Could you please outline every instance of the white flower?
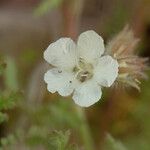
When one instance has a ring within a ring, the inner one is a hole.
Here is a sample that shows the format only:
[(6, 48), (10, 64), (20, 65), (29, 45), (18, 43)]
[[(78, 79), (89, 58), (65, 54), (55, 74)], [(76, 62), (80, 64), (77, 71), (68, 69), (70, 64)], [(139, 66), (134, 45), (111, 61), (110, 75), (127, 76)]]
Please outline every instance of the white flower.
[(63, 96), (67, 96), (73, 93), (73, 99), (75, 102), (77, 104), (84, 107), (87, 107), (95, 103), (100, 99), (102, 94), (101, 87), (102, 86), (106, 87), (110, 87), (113, 83), (118, 75), (118, 65), (117, 61), (110, 56), (106, 55), (107, 56), (102, 56), (104, 53), (104, 45), (102, 37), (95, 32), (91, 30), (85, 32), (80, 35), (76, 44), (69, 38), (62, 38), (51, 44), (49, 46), (44, 53), (44, 59), (49, 63), (55, 67), (46, 73), (45, 74), (44, 79), (47, 84), (47, 89), (52, 93), (57, 92)]

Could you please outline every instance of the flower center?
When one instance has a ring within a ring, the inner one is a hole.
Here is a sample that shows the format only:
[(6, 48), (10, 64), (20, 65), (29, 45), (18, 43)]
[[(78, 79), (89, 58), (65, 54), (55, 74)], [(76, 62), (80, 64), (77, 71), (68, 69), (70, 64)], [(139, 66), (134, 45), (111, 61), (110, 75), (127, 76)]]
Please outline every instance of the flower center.
[(77, 80), (81, 81), (79, 82), (84, 82), (92, 78), (93, 76), (93, 65), (85, 62), (81, 57), (79, 60), (78, 66), (75, 66), (73, 70), (74, 73), (75, 71)]

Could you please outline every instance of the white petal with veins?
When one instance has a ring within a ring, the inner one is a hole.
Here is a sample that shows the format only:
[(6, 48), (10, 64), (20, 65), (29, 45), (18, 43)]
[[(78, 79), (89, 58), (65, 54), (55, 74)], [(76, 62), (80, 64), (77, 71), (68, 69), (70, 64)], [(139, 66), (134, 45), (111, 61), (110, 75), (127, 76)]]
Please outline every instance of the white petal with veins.
[(53, 43), (49, 45), (49, 46), (44, 53), (44, 58), (47, 62), (56, 67), (67, 69), (73, 68), (76, 64), (77, 62), (76, 45), (73, 41), (72, 39), (68, 38), (62, 38)]
[(47, 84), (47, 88), (49, 92), (50, 91), (52, 93), (53, 93), (57, 91), (60, 95), (65, 96), (66, 96), (70, 95), (73, 91), (75, 87), (75, 82), (74, 77), (72, 73), (65, 72), (60, 70), (56, 68), (52, 68), (54, 69), (50, 69), (47, 73), (45, 73), (44, 79)]
[(110, 87), (113, 83), (117, 77), (118, 75), (118, 68), (119, 66), (117, 61), (110, 56), (104, 56), (100, 58), (96, 67), (95, 68), (94, 73), (94, 77), (95, 79), (101, 86)]
[(102, 37), (98, 35), (95, 31), (91, 30), (84, 32), (79, 36), (77, 44), (80, 57), (85, 59), (86, 60), (90, 62), (93, 62), (95, 59), (100, 57), (104, 52), (104, 43)]
[(92, 105), (98, 101), (100, 100), (102, 94), (100, 86), (98, 86), (98, 85), (95, 81), (91, 80), (90, 80), (86, 82), (81, 84), (81, 85), (76, 88), (74, 93), (73, 95), (73, 99), (75, 102), (77, 104), (83, 107), (87, 107)]

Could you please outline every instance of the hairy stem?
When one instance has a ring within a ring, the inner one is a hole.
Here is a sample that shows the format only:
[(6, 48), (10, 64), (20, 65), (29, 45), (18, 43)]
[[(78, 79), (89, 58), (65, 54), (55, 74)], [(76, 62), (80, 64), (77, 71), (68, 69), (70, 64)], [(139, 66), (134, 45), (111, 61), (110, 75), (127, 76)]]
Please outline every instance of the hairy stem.
[(81, 121), (81, 124), (79, 126), (80, 133), (85, 147), (83, 147), (87, 150), (92, 150), (96, 149), (94, 148), (94, 144), (91, 134), (90, 129), (88, 125), (88, 123), (86, 119), (86, 115), (85, 114), (84, 109), (83, 109), (80, 107), (76, 106), (76, 111), (78, 116)]

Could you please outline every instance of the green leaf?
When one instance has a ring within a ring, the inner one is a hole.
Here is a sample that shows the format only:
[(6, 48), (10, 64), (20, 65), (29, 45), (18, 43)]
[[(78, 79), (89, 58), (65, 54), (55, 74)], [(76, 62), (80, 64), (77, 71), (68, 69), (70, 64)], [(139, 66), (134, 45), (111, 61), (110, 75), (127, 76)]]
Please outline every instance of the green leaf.
[(1, 123), (7, 120), (8, 120), (8, 115), (5, 113), (1, 112), (2, 111), (3, 111), (14, 108), (17, 104), (18, 101), (21, 97), (21, 93), (19, 92), (15, 93), (13, 92), (9, 94), (4, 92), (2, 93), (0, 93), (0, 124)]
[(68, 144), (70, 137), (70, 131), (62, 132), (64, 131), (51, 131), (51, 132), (46, 128), (36, 126), (32, 126), (29, 131), (28, 135), (27, 140), (28, 145), (32, 147), (39, 147), (37, 146), (41, 145), (49, 150), (53, 149), (54, 150), (67, 150)]
[(53, 148), (54, 147), (56, 149), (61, 150), (65, 150), (66, 147), (69, 140), (70, 134), (70, 132), (68, 131), (64, 132), (60, 131), (54, 131), (52, 135), (51, 135), (49, 139), (50, 139), (50, 142)]
[(5, 110), (13, 108), (17, 105), (16, 104), (21, 97), (21, 93), (19, 92), (11, 92), (10, 94), (6, 93), (1, 94), (0, 92), (0, 111), (3, 110)]
[(18, 85), (17, 74), (17, 67), (15, 62), (13, 58), (9, 57), (7, 57), (6, 60), (7, 66), (4, 73), (4, 81), (7, 88), (14, 91), (18, 90), (18, 87), (19, 83)]

